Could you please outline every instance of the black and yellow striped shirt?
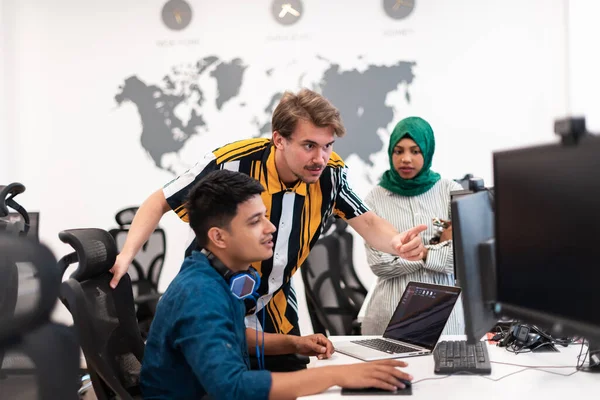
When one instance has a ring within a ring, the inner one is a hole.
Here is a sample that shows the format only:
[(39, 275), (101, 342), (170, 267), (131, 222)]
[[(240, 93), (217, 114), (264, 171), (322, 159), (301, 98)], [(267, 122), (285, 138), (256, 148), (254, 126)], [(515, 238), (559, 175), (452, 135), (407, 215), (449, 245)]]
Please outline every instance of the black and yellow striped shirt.
[(192, 168), (165, 186), (163, 190), (168, 203), (183, 221), (188, 221), (184, 204), (188, 192), (194, 184), (209, 172), (219, 169), (227, 169), (245, 173), (260, 181), (266, 190), (262, 194), (262, 199), (267, 209), (267, 216), (278, 229), (274, 234), (274, 254), (272, 258), (261, 262), (254, 263), (253, 267), (261, 273), (261, 284), (259, 290), (261, 297), (258, 303), (257, 314), (247, 318), (247, 326), (255, 328), (256, 317), (262, 323), (265, 304), (266, 308), (263, 330), (269, 333), (300, 334), (298, 326), (298, 313), (296, 296), (290, 282), (292, 276), (303, 262), (318, 239), (324, 223), (333, 213), (348, 220), (369, 210), (347, 184), (345, 163), (336, 153), (332, 153), (326, 167), (317, 183), (309, 184), (299, 181), (293, 188), (287, 188), (279, 178), (275, 165), (275, 151), (269, 139), (248, 139), (226, 145), (209, 154)]

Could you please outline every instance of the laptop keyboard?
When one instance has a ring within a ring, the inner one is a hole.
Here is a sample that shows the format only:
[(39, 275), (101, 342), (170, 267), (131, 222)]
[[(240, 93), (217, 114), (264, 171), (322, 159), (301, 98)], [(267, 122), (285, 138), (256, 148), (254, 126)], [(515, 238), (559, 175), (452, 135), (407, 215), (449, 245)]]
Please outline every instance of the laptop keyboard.
[(399, 354), (412, 352), (419, 351), (414, 348), (395, 343), (385, 340), (378, 338), (374, 339), (370, 339), (350, 341), (353, 343), (361, 345), (377, 350), (390, 354)]
[(485, 342), (478, 342), (477, 344), (471, 345), (464, 341), (440, 341), (433, 352), (435, 362), (434, 371), (437, 374), (450, 374), (464, 372), (473, 374), (486, 375), (491, 374), (491, 366), (488, 351)]

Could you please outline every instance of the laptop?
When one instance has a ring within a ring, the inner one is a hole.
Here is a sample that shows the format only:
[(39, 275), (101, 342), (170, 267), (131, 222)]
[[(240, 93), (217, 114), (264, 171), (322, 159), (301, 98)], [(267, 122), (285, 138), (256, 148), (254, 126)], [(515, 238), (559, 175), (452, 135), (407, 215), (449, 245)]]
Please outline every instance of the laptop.
[(335, 344), (335, 351), (366, 361), (399, 358), (431, 354), (435, 347), (443, 331), (461, 291), (460, 287), (438, 285), (411, 281), (409, 282), (389, 323), (382, 338), (358, 339)]

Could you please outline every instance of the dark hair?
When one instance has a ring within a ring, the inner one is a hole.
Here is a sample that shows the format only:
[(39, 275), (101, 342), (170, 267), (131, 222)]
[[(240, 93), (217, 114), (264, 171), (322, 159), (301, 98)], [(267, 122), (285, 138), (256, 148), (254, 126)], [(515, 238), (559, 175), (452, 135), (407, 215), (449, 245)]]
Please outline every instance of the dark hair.
[(216, 227), (228, 229), (231, 221), (237, 213), (238, 205), (263, 192), (264, 188), (258, 181), (245, 174), (228, 170), (217, 170), (207, 174), (190, 190), (187, 197), (186, 206), (189, 219), (189, 224), (195, 233), (199, 247), (204, 248), (208, 242), (208, 232), (212, 227)]
[(289, 92), (285, 92), (273, 113), (272, 120), (272, 130), (277, 132), (287, 139), (290, 138), (297, 124), (300, 119), (308, 121), (319, 127), (324, 127), (331, 126), (336, 136), (342, 138), (345, 134), (345, 129), (342, 123), (339, 111), (323, 96), (309, 89), (302, 89), (296, 94)]

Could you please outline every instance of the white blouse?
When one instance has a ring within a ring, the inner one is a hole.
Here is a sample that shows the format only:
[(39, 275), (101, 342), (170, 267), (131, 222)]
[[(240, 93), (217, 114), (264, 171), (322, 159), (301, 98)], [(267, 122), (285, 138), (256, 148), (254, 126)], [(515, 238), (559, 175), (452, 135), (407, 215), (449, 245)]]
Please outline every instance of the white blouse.
[[(368, 264), (378, 278), (362, 324), (362, 335), (382, 335), (409, 281), (414, 281), (453, 286), (455, 284), (452, 240), (429, 246), (429, 241), (434, 235), (433, 218), (450, 220), (450, 192), (462, 189), (461, 185), (451, 180), (441, 179), (428, 191), (420, 195), (407, 197), (399, 195), (377, 186), (367, 195), (365, 202), (373, 212), (389, 222), (400, 232), (405, 231), (417, 225), (427, 225), (427, 230), (422, 233), (424, 244), (429, 250), (425, 261), (407, 261), (396, 256), (378, 251), (366, 244)], [(455, 335), (464, 334), (464, 321), (461, 297), (459, 298), (442, 334)]]

